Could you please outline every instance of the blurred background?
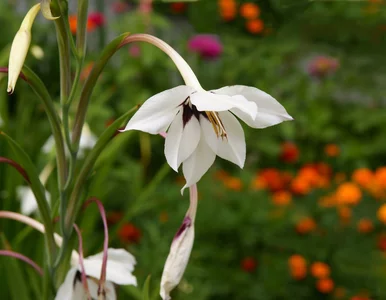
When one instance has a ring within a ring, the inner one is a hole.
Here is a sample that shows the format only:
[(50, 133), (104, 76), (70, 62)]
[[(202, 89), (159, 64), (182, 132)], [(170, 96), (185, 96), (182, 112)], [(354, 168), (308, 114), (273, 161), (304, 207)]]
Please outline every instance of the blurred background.
[[(196, 222), (196, 238), (189, 265), (181, 283), (173, 294), (173, 299), (255, 299), (259, 300), (316, 299), (371, 300), (386, 299), (386, 98), (386, 0), (340, 1), (270, 0), (203, 0), (194, 2), (110, 1), (91, 0), (88, 27), (88, 55), (81, 77), (85, 80), (104, 46), (121, 32), (146, 32), (158, 36), (174, 47), (189, 63), (206, 90), (237, 84), (255, 86), (274, 96), (296, 120), (262, 130), (246, 128), (247, 158), (244, 170), (219, 158), (199, 183), (199, 203)], [(171, 241), (183, 218), (188, 206), (188, 192), (182, 198), (179, 192), (185, 181), (167, 165), (163, 153), (164, 138), (135, 131), (117, 134), (100, 158), (87, 187), (88, 193), (101, 199), (108, 213), (111, 247), (128, 249), (137, 259), (136, 274), (140, 287), (151, 273), (152, 299), (158, 299), (158, 286)], [(151, 45), (133, 44), (118, 52), (105, 69), (94, 91), (87, 119), (91, 147), (95, 138), (118, 117), (136, 104), (141, 103), (154, 94), (181, 84), (182, 80), (175, 67), (165, 54)], [(42, 172), (55, 155), (44, 145), (51, 135), (45, 113), (28, 85), (20, 80), (14, 95), (6, 94), (6, 76), (0, 74), (0, 128), (20, 143)], [(26, 63), (43, 79), (55, 101), (59, 101), (59, 63), (54, 25), (39, 15), (32, 31), (32, 43)], [(34, 299), (41, 282), (32, 270), (19, 261), (0, 257), (0, 289), (2, 299)], [(43, 240), (41, 235), (15, 222), (0, 220), (0, 246), (20, 252), (43, 264)], [(0, 2), (0, 66), (7, 66), (11, 42), (27, 10), (35, 1), (6, 0)], [(0, 210), (21, 211), (23, 202), (23, 180), (13, 169), (1, 164), (0, 169)], [(82, 212), (81, 222), (86, 256), (101, 252), (103, 239), (103, 229), (97, 208), (91, 207)], [(118, 288), (119, 299), (143, 299), (137, 289), (122, 286)], [(55, 172), (45, 182), (52, 199), (58, 198)], [(76, 1), (69, 1), (71, 14), (69, 18), (71, 28), (76, 29)], [(0, 138), (0, 156), (13, 157), (11, 150)], [(32, 209), (24, 212), (39, 218)]]

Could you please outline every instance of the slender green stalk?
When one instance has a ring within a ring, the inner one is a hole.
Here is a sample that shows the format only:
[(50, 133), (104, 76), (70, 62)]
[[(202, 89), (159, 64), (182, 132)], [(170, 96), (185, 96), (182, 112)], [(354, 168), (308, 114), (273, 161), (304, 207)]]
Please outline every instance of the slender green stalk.
[(66, 103), (68, 97), (70, 93), (71, 83), (71, 78), (70, 55), (70, 38), (68, 33), (66, 29), (67, 17), (67, 6), (65, 10), (62, 6), (63, 2), (60, 0), (51, 3), (52, 10), (55, 15), (61, 17), (55, 20), (56, 33), (59, 52), (60, 70), (60, 96), (62, 104)]
[(86, 28), (87, 30), (88, 6), (88, 0), (78, 0), (78, 5), (77, 24), (76, 45), (77, 53), (78, 57), (83, 58), (84, 58), (86, 51), (87, 33)]

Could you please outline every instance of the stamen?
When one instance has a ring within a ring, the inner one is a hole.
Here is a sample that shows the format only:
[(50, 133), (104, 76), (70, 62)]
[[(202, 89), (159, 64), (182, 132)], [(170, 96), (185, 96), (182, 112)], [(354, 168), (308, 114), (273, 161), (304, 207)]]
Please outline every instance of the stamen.
[(206, 116), (207, 116), (209, 121), (212, 125), (217, 137), (221, 137), (222, 139), (227, 138), (227, 133), (223, 124), (217, 112), (206, 111)]

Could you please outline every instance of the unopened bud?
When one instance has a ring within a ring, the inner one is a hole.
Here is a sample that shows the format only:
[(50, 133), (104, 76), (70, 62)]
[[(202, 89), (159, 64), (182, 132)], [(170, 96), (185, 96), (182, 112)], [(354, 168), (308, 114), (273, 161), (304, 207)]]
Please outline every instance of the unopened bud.
[(190, 206), (184, 219), (182, 224), (176, 234), (173, 240), (168, 257), (165, 264), (162, 276), (160, 294), (163, 300), (171, 300), (170, 293), (180, 282), (187, 266), (193, 246), (194, 240), (194, 224), (197, 206), (197, 189), (196, 185), (190, 186)]
[(19, 30), (16, 34), (13, 41), (10, 53), (9, 61), (8, 76), (8, 83), (7, 92), (11, 94), (14, 90), (16, 83), (22, 68), (30, 45), (31, 39), (31, 28), (36, 16), (40, 9), (40, 3), (35, 5), (29, 10), (24, 19), (21, 25)]

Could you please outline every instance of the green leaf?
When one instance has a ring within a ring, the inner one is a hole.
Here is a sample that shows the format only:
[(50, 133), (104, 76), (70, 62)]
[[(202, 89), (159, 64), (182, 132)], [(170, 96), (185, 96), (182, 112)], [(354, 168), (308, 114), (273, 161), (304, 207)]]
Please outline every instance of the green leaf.
[(24, 168), (30, 180), (30, 186), (33, 192), (37, 202), (39, 211), (41, 215), (46, 231), (46, 235), (48, 243), (48, 255), (55, 254), (55, 244), (53, 236), (53, 229), (50, 215), (50, 210), (45, 194), (45, 189), (41, 182), (37, 171), (31, 159), (25, 151), (21, 147), (18, 143), (5, 133), (0, 131), (0, 135), (5, 138), (14, 153), (18, 163)]
[(149, 275), (146, 280), (144, 284), (143, 290), (142, 293), (142, 300), (147, 300), (151, 299), (149, 297), (149, 293), (150, 283), (151, 275)]

